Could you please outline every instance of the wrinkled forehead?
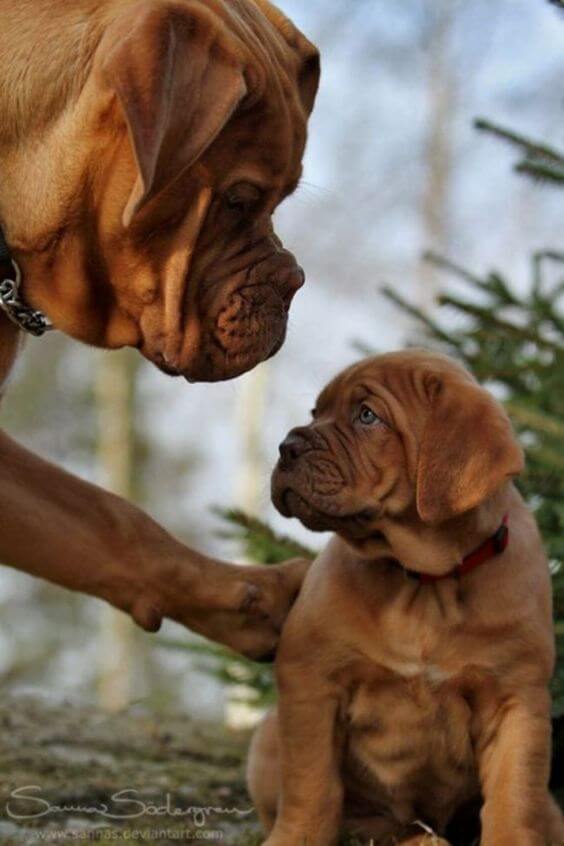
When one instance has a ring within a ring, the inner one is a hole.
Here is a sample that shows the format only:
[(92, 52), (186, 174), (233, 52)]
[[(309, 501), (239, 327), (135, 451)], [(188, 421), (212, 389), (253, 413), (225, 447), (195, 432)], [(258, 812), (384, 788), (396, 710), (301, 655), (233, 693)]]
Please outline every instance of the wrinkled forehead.
[(236, 114), (228, 124), (203, 158), (220, 177), (228, 181), (251, 181), (266, 190), (278, 190), (284, 193), (290, 192), (296, 187), (302, 172), (302, 159), (305, 147), (306, 134), (305, 123), (292, 119), (277, 97), (264, 101)]
[(364, 360), (350, 367), (340, 374), (325, 387), (318, 397), (316, 408), (320, 410), (332, 408), (351, 403), (369, 395), (380, 396), (384, 399), (394, 398), (399, 404), (408, 404), (427, 401), (429, 386), (438, 380), (442, 382), (474, 382), (473, 377), (460, 364), (440, 354), (424, 351), (414, 350), (407, 352), (391, 353)]
[(240, 165), (240, 179), (252, 179), (266, 188), (292, 189), (299, 179), (307, 132), (307, 117), (301, 101), (299, 85), (299, 74), (303, 58), (284, 27), (286, 22), (293, 30), (293, 25), (268, 3), (256, 3), (251, 0), (213, 0), (215, 9), (233, 34), (244, 56), (249, 89), (248, 97), (225, 127), (209, 152), (209, 158), (220, 158), (222, 166), (232, 173)]

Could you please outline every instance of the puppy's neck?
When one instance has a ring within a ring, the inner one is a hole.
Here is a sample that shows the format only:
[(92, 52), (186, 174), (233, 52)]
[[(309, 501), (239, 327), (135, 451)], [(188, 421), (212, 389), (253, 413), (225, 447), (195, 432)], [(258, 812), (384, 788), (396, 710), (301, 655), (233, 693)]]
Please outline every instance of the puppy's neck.
[(520, 497), (512, 483), (506, 483), (491, 497), (470, 512), (436, 526), (430, 526), (423, 523), (416, 514), (401, 519), (387, 517), (378, 522), (377, 533), (374, 537), (355, 545), (363, 555), (374, 559), (393, 558), (407, 570), (439, 576), (448, 573), (468, 555), (476, 549), (499, 528), (505, 514), (510, 513), (513, 505), (520, 501)]

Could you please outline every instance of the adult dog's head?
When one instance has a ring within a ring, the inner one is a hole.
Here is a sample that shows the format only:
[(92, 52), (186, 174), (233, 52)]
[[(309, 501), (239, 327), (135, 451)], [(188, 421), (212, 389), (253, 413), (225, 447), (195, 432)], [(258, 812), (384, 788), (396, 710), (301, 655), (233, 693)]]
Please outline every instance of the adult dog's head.
[(67, 75), (62, 93), (68, 101), (63, 111), (55, 116), (42, 152), (39, 138), (29, 146), (27, 167), (32, 173), (49, 156), (49, 179), (57, 201), (45, 197), (39, 222), (31, 210), (23, 238), (15, 238), (14, 253), (23, 266), (27, 297), (69, 335), (100, 346), (133, 345), (165, 372), (203, 381), (232, 378), (274, 354), (283, 343), (290, 301), (304, 279), (302, 270), (273, 233), (271, 218), (276, 206), (294, 190), (300, 178), (307, 120), (313, 106), (319, 78), (318, 52), (292, 24), (265, 0), (102, 0), (89, 4), (69, 4), (67, 26), (45, 61), (45, 73), (55, 73), (59, 53), (68, 55), (59, 72)]
[(503, 408), (461, 366), (443, 356), (420, 350), (387, 354), (361, 362), (339, 375), (319, 395), (310, 425), (293, 429), (280, 446), (280, 458), (272, 477), (272, 499), (282, 515), (295, 516), (312, 530), (332, 530), (361, 548), (389, 522), (407, 520), (434, 527), (475, 508), (523, 468), (523, 456)]

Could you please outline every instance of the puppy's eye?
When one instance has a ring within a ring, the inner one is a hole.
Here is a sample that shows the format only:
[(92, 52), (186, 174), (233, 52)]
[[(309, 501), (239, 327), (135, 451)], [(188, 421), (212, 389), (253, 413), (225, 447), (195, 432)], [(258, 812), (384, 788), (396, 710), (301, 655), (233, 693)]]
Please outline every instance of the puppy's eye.
[(369, 406), (363, 404), (360, 408), (358, 418), (359, 422), (364, 426), (371, 426), (376, 424), (382, 422), (381, 418), (376, 414), (372, 410)]
[(241, 182), (230, 187), (223, 196), (224, 202), (228, 209), (242, 215), (249, 213), (253, 208), (259, 204), (263, 194), (262, 190), (252, 183)]

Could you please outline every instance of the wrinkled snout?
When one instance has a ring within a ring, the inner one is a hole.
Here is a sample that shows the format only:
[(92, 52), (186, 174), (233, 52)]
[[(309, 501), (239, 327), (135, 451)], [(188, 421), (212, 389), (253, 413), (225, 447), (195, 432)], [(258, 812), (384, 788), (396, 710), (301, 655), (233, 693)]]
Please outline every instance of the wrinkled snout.
[(293, 468), (300, 457), (312, 448), (305, 434), (306, 430), (302, 427), (291, 430), (283, 441), (279, 444), (279, 453), (280, 457), (279, 464), (279, 468), (289, 473)]
[(238, 253), (226, 266), (215, 268), (215, 273), (201, 283), (201, 295), (199, 300), (200, 324), (198, 356), (182, 369), (185, 375), (197, 381), (213, 381), (232, 378), (247, 371), (276, 353), (284, 342), (290, 306), (294, 296), (304, 283), (305, 275), (294, 256), (270, 238), (248, 251)]

